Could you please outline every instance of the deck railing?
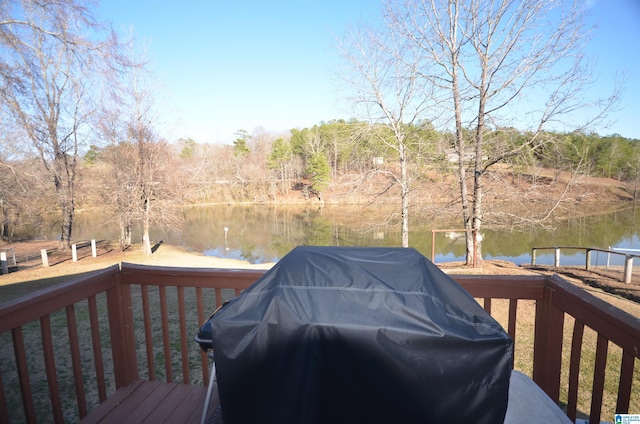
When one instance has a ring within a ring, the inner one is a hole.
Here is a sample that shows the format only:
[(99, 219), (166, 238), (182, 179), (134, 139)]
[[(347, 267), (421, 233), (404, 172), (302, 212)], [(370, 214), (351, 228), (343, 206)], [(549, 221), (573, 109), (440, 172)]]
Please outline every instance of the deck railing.
[[(198, 327), (224, 299), (237, 295), (259, 277), (263, 271), (174, 268), (122, 264), (80, 277), (65, 284), (0, 305), (0, 422), (76, 422), (121, 387), (136, 379), (174, 381), (190, 384), (207, 384), (209, 367), (207, 355), (201, 354), (193, 338)], [(640, 372), (634, 362), (640, 355), (640, 321), (557, 277), (533, 276), (451, 276), (484, 305), (485, 309), (499, 320), (515, 341), (515, 367), (525, 371), (553, 399), (566, 407), (567, 414), (573, 421), (578, 416), (590, 416), (590, 423), (613, 420), (613, 412), (640, 412)], [(589, 339), (595, 339), (595, 346), (590, 347)]]

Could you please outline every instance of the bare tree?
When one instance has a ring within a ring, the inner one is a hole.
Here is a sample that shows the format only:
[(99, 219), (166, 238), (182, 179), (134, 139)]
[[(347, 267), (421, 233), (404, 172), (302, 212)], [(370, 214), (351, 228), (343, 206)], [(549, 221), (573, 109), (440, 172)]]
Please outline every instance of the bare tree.
[(0, 48), (2, 52), (0, 63), (0, 98), (14, 121), (20, 126), (48, 173), (57, 197), (58, 206), (61, 212), (61, 227), (60, 248), (64, 249), (70, 247), (75, 208), (75, 196), (78, 179), (77, 166), (78, 155), (87, 133), (86, 126), (91, 108), (89, 85), (92, 81), (89, 71), (95, 63), (93, 56), (99, 52), (99, 46), (91, 39), (93, 31), (98, 29), (84, 2), (77, 0), (66, 0), (48, 3), (27, 0), (2, 2), (0, 9), (5, 17), (0, 23)]
[(139, 48), (131, 37), (129, 41), (120, 45), (120, 51), (115, 56), (109, 95), (104, 99), (97, 124), (103, 140), (109, 145), (102, 153), (103, 159), (110, 164), (110, 179), (108, 195), (117, 207), (117, 218), (121, 231), (120, 240), (121, 248), (126, 248), (131, 242), (133, 225), (139, 223), (142, 228), (142, 251), (149, 256), (152, 252), (150, 232), (152, 223), (158, 223), (169, 229), (180, 227), (181, 215), (175, 210), (179, 205), (181, 183), (171, 166), (173, 149), (161, 139), (156, 130), (159, 120), (156, 110), (156, 89), (148, 65), (145, 47)]
[[(467, 263), (471, 262), (475, 252), (481, 259), (480, 236), (485, 210), (483, 202), (483, 178), (491, 166), (526, 150), (537, 149), (544, 143), (543, 130), (550, 125), (570, 125), (563, 127), (584, 129), (591, 120), (575, 125), (576, 110), (595, 106), (584, 97), (591, 78), (581, 50), (588, 40), (591, 29), (584, 26), (586, 7), (580, 0), (569, 4), (562, 0), (535, 0), (527, 1), (501, 0), (489, 2), (477, 0), (408, 0), (389, 3), (386, 16), (389, 30), (417, 49), (421, 63), (416, 65), (417, 73), (432, 89), (432, 101), (446, 108), (449, 120), (434, 118), (433, 122), (444, 127), (453, 126), (455, 134), (454, 148), (458, 157), (458, 174), (461, 198), (462, 219), (467, 230)], [(486, 145), (492, 141), (485, 136), (492, 130), (514, 126), (520, 127), (528, 139), (506, 149), (491, 149)], [(598, 103), (592, 119), (600, 119), (616, 100), (617, 93), (614, 89), (614, 95)], [(513, 113), (519, 113), (518, 123), (512, 122)]]
[(105, 204), (109, 205), (120, 230), (119, 241), (121, 250), (127, 249), (132, 243), (132, 234), (135, 217), (136, 199), (133, 192), (133, 188), (135, 184), (131, 164), (135, 163), (136, 151), (133, 145), (127, 142), (124, 118), (121, 113), (120, 102), (110, 102), (114, 98), (104, 100), (99, 112), (96, 116), (96, 127), (105, 146), (100, 149), (98, 166), (105, 164), (98, 172), (100, 184), (95, 187), (96, 192), (100, 194)]
[(389, 168), (384, 171), (400, 186), (401, 216), (401, 247), (409, 247), (409, 214), (411, 183), (409, 167), (411, 145), (421, 142), (420, 133), (423, 116), (429, 114), (428, 109), (433, 107), (430, 86), (426, 80), (419, 78), (418, 69), (419, 59), (417, 47), (405, 42), (396, 32), (364, 27), (358, 31), (353, 30), (340, 45), (341, 52), (348, 66), (348, 71), (345, 75), (345, 80), (354, 94), (352, 101), (358, 113), (363, 114), (371, 124), (366, 128), (380, 145), (395, 152), (399, 167), (398, 172)]

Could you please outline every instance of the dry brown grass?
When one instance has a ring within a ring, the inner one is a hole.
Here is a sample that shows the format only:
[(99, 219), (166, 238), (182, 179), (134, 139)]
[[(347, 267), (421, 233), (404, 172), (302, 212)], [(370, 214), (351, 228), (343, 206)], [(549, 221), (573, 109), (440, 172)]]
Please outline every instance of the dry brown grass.
[[(69, 260), (61, 261), (48, 268), (33, 264), (8, 275), (0, 275), (0, 302), (28, 293), (36, 289), (60, 282), (82, 273), (123, 262), (128, 262), (152, 265), (221, 268), (268, 268), (270, 264), (255, 266), (244, 262), (203, 256), (168, 245), (161, 245), (151, 257), (144, 256), (136, 246), (125, 253), (105, 244), (98, 258), (93, 258), (89, 255), (82, 256), (79, 262), (74, 263)], [(515, 350), (515, 369), (532, 376), (534, 332), (535, 301), (520, 300), (518, 304)], [(581, 368), (578, 408), (584, 417), (589, 412), (588, 408), (591, 398), (592, 377), (595, 358), (596, 333), (585, 328)], [(602, 417), (607, 421), (614, 415), (621, 356), (621, 349), (610, 344)], [(511, 263), (497, 261), (484, 263), (482, 268), (467, 268), (459, 264), (439, 264), (446, 273), (482, 274), (533, 274), (537, 272), (519, 267)], [(580, 286), (585, 290), (640, 318), (640, 305), (630, 301), (584, 284), (576, 279), (572, 279), (573, 283)], [(565, 334), (561, 381), (561, 401), (566, 403), (568, 382), (570, 343), (573, 327), (573, 318), (567, 317), (564, 330)], [(34, 328), (25, 328), (25, 334), (29, 334), (29, 345), (33, 351), (30, 355), (30, 367), (34, 368), (35, 385), (44, 384), (38, 350), (39, 334), (36, 322)], [(508, 300), (493, 300), (492, 305), (492, 315), (503, 327), (507, 328)], [(66, 320), (62, 314), (53, 318), (62, 351), (66, 348)], [(201, 383), (198, 348), (194, 345), (189, 357), (196, 383)], [(59, 378), (63, 385), (69, 384), (68, 390), (72, 390), (71, 379), (65, 360), (61, 359)], [(0, 355), (0, 363), (6, 387), (11, 381), (6, 369), (13, 367), (5, 359), (11, 355), (6, 352)], [(154, 355), (158, 377), (164, 376), (164, 356), (160, 349)], [(171, 362), (177, 366), (180, 360), (180, 344), (177, 337), (171, 348)], [(631, 411), (640, 411), (640, 391), (636, 391), (631, 398)], [(3, 335), (0, 352), (11, 346), (10, 335)], [(640, 367), (636, 367), (634, 375), (634, 387), (640, 387)], [(187, 317), (194, 332), (199, 324), (196, 317)], [(175, 293), (168, 289), (169, 305), (175, 305)], [(92, 360), (89, 350), (83, 354), (83, 360), (90, 364)], [(81, 305), (76, 308), (80, 317), (85, 315), (85, 306)], [(89, 383), (88, 395), (95, 399), (95, 391)], [(209, 296), (207, 307), (213, 309), (214, 296)], [(73, 417), (73, 405), (68, 402), (65, 407)], [(139, 292), (134, 291), (134, 303), (139, 302)], [(136, 330), (141, 345), (143, 336), (140, 330)], [(171, 335), (177, 335), (179, 330), (172, 328)], [(39, 245), (29, 245), (31, 249), (39, 250)], [(155, 337), (159, 341), (158, 329), (154, 329)], [(14, 399), (12, 404), (19, 405), (20, 399)], [(146, 363), (140, 363), (141, 370), (146, 368)], [(154, 313), (159, 313), (159, 307), (153, 307)], [(181, 374), (177, 371), (176, 379), (181, 380)], [(193, 307), (187, 306), (187, 311), (195, 311)], [(43, 401), (43, 410), (49, 407)], [(152, 292), (152, 300), (158, 295)], [(187, 302), (194, 300), (187, 296)]]

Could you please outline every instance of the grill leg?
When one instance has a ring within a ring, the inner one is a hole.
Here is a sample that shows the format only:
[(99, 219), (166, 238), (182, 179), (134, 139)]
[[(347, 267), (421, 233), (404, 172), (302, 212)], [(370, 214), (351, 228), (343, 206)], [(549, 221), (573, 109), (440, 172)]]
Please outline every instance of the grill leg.
[(206, 422), (208, 410), (210, 402), (212, 395), (216, 369), (215, 366), (215, 362), (212, 357), (212, 368), (207, 392), (205, 402), (201, 419), (201, 424), (205, 424)]

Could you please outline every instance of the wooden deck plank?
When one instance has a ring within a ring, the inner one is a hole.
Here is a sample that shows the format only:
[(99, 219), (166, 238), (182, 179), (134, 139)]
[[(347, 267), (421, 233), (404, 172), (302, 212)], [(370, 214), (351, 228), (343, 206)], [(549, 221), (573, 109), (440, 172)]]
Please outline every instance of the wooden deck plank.
[[(206, 394), (206, 387), (193, 385), (192, 386), (178, 385), (176, 392), (181, 392), (182, 396), (175, 395), (175, 399), (179, 399), (182, 401), (165, 414), (165, 423), (191, 423), (196, 424), (200, 423)], [(207, 411), (211, 414), (217, 405), (217, 402)], [(151, 420), (148, 424), (154, 424), (160, 421)], [(214, 399), (217, 401), (217, 394)], [(214, 401), (212, 398), (212, 405)]]
[[(111, 423), (117, 424), (128, 423), (134, 424), (153, 423), (199, 423), (201, 416), (207, 388), (202, 386), (137, 380), (125, 387), (118, 390), (105, 401), (89, 413), (80, 423), (84, 424)], [(217, 392), (214, 392), (209, 412), (212, 413), (219, 402)]]
[(164, 403), (174, 390), (175, 385), (155, 381), (145, 383), (144, 387), (150, 391), (141, 401), (132, 398), (128, 405), (129, 412), (122, 408), (122, 412), (123, 420), (114, 421), (114, 422), (139, 423), (143, 423), (158, 407)]
[(148, 413), (142, 422), (149, 423), (160, 423), (165, 422), (166, 417), (172, 414), (176, 409), (180, 408), (190, 388), (191, 387), (185, 386), (172, 385), (171, 389), (171, 393), (152, 410)]
[[(213, 424), (216, 422), (212, 416), (218, 407), (220, 403), (219, 394), (216, 385), (212, 394), (210, 401), (209, 407), (207, 413), (208, 418), (207, 420), (207, 424)], [(200, 405), (194, 410), (194, 414), (190, 418), (190, 422), (196, 423), (200, 423), (202, 415), (204, 404), (204, 398)], [(221, 418), (221, 413), (218, 421), (220, 423), (222, 423)]]
[(100, 422), (115, 409), (126, 399), (132, 395), (145, 381), (140, 380), (136, 380), (124, 387), (119, 389), (114, 393), (108, 397), (106, 401), (102, 403), (92, 410), (89, 413), (85, 418), (81, 420), (81, 423), (86, 424), (95, 424)]
[(140, 407), (151, 394), (155, 388), (157, 382), (145, 382), (132, 392), (118, 404), (116, 408), (113, 408), (105, 418), (100, 421), (102, 423), (124, 423), (129, 422), (128, 417), (136, 408)]

